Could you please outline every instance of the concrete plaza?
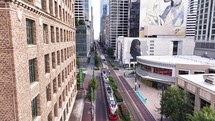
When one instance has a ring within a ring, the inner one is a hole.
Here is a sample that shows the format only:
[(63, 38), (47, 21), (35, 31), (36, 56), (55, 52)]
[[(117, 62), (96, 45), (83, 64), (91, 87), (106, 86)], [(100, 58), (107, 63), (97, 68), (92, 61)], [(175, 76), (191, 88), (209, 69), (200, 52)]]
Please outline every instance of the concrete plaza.
[[(161, 116), (159, 113), (157, 108), (160, 108), (160, 102), (161, 96), (160, 98), (161, 90), (157, 90), (151, 87), (147, 86), (139, 81), (137, 79), (137, 85), (141, 84), (140, 85), (140, 89), (138, 86), (137, 91), (146, 99), (146, 103), (145, 105), (150, 112), (157, 121), (160, 120)], [(133, 89), (135, 86), (135, 79), (134, 74), (133, 76), (125, 77), (125, 79)], [(115, 72), (117, 75), (118, 76), (123, 76), (125, 72), (126, 71), (122, 68), (119, 68), (119, 70), (115, 70)]]

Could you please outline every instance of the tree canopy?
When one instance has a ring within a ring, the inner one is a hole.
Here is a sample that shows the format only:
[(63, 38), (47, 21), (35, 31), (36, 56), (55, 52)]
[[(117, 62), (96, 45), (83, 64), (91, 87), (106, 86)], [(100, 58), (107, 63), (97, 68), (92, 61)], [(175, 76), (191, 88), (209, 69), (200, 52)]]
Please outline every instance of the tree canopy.
[(188, 94), (184, 91), (175, 86), (171, 87), (169, 87), (165, 90), (161, 96), (161, 98), (160, 105), (161, 103), (161, 108), (159, 108), (160, 113), (164, 115), (172, 121), (186, 121), (187, 119), (187, 115), (192, 113), (192, 108), (191, 103), (189, 99)]
[(207, 107), (203, 107), (200, 111), (195, 111), (193, 115), (189, 115), (188, 117), (189, 121), (215, 121), (215, 113), (211, 108), (206, 106)]
[(113, 48), (109, 48), (107, 49), (107, 53), (111, 58), (114, 54), (114, 52)]

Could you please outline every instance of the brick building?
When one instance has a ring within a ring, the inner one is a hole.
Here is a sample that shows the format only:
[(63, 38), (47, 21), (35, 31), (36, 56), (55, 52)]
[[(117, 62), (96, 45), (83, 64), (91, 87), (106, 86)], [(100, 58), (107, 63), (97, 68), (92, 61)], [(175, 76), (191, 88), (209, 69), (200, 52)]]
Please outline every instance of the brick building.
[(5, 121), (60, 121), (64, 120), (68, 121), (77, 93), (76, 88), (76, 67), (75, 36), (74, 13), (74, 0), (1, 0), (0, 3), (0, 120)]

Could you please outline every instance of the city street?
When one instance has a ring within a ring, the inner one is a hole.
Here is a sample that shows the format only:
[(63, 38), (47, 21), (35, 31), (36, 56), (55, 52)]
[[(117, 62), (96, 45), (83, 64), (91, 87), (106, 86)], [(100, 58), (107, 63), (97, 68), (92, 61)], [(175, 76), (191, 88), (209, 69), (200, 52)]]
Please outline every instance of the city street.
[[(127, 106), (131, 114), (133, 120), (136, 121), (155, 121), (155, 119), (148, 110), (138, 97), (134, 91), (124, 79), (123, 77), (118, 77), (110, 65), (108, 64), (109, 69), (111, 73), (109, 74), (115, 79), (118, 86), (118, 90), (119, 90), (124, 100), (124, 102)], [(102, 53), (101, 50), (98, 52)]]

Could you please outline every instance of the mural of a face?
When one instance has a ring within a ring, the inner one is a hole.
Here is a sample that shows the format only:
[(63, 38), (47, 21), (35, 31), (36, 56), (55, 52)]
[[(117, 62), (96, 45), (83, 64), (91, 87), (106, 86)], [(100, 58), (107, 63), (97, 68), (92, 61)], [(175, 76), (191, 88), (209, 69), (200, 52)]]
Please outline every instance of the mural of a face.
[(136, 61), (136, 56), (141, 56), (141, 51), (140, 44), (141, 44), (139, 40), (137, 39), (136, 39), (132, 40), (132, 41), (130, 49), (130, 53), (133, 58), (133, 59), (130, 60), (132, 61)]

